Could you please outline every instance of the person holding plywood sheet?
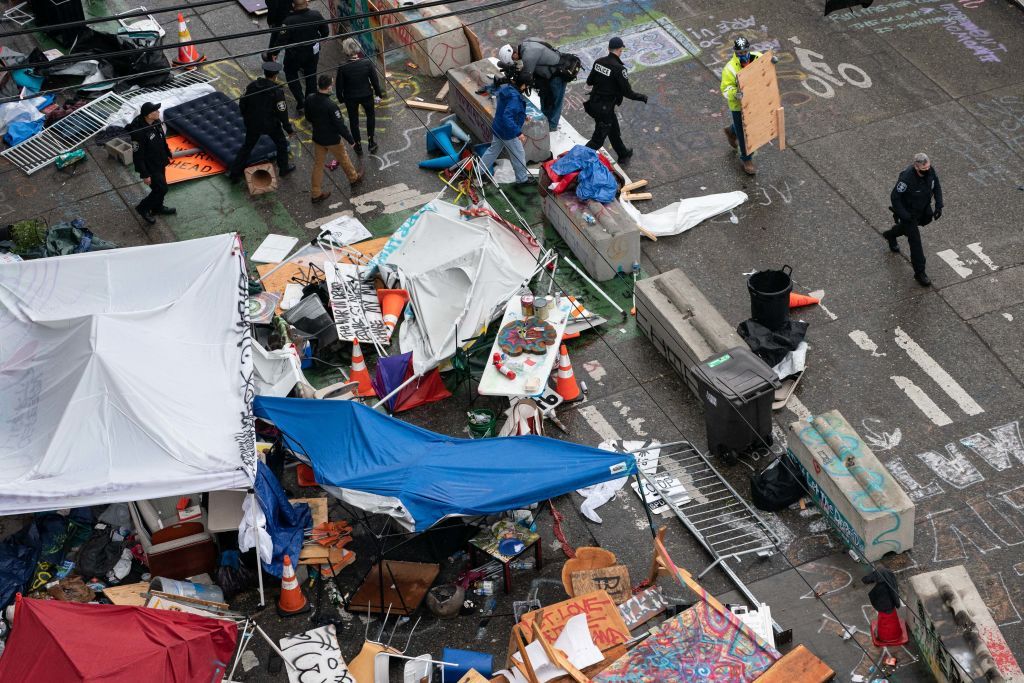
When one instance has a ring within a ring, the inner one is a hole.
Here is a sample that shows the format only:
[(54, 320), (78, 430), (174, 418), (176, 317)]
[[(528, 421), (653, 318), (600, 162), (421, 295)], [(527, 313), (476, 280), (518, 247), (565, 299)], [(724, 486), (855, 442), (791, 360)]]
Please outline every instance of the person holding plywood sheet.
[[(762, 56), (761, 52), (751, 50), (749, 41), (743, 37), (737, 37), (734, 42), (734, 55), (723, 69), (720, 88), (723, 95), (726, 99), (732, 116), (733, 124), (724, 128), (729, 144), (738, 151), (743, 169), (748, 175), (755, 175), (757, 171), (752, 159), (752, 152), (758, 145), (751, 144), (754, 140), (747, 140), (744, 128), (744, 110), (748, 108), (742, 103), (745, 93), (741, 87), (740, 76), (741, 71), (749, 66)], [(774, 63), (778, 60), (773, 56), (770, 61)], [(775, 89), (777, 98), (777, 83)]]

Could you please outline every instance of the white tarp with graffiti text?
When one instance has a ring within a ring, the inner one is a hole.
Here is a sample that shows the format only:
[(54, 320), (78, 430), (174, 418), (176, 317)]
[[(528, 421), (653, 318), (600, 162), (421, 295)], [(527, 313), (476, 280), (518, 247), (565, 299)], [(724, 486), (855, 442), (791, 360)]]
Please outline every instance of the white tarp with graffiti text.
[(233, 233), (187, 241), (26, 261), (0, 266), (0, 515), (175, 496), (251, 485), (254, 474), (254, 440), (251, 402), (254, 391), (251, 340), (247, 315), (248, 284), (243, 256)]

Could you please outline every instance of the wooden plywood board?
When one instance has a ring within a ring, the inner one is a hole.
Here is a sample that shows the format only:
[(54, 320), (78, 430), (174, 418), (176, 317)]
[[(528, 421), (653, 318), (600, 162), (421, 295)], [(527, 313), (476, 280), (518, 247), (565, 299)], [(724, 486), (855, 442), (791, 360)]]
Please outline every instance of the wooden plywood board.
[[(385, 561), (383, 569), (379, 564), (373, 567), (356, 593), (350, 600), (349, 611), (386, 612), (390, 606), (391, 613), (406, 616), (412, 613), (421, 603), (440, 571), (440, 566), (435, 564), (393, 561)], [(383, 576), (383, 609), (381, 609), (380, 587), (381, 576)]]
[(574, 595), (582, 595), (599, 590), (605, 590), (617, 604), (622, 604), (632, 597), (630, 579), (627, 566), (621, 565), (614, 565), (609, 567), (574, 572), (571, 577)]
[(328, 503), (327, 498), (293, 498), (288, 500), (293, 504), (300, 503), (308, 503), (312, 514), (312, 524), (315, 527), (328, 521)]
[(741, 102), (744, 134), (747, 153), (749, 154), (780, 136), (779, 124), (780, 120), (778, 112), (781, 108), (781, 99), (774, 65), (771, 61), (773, 52), (768, 51), (740, 71), (739, 78), (739, 85), (743, 95)]
[(103, 593), (113, 604), (123, 606), (145, 606), (148, 598), (149, 586), (149, 581), (104, 588)]
[(627, 626), (632, 630), (645, 623), (667, 609), (668, 601), (660, 587), (655, 586), (647, 589), (630, 598), (619, 606), (620, 611)]
[(802, 645), (797, 645), (757, 679), (758, 683), (789, 683), (796, 681), (803, 683), (825, 683), (834, 679), (835, 674), (833, 670), (806, 648)]

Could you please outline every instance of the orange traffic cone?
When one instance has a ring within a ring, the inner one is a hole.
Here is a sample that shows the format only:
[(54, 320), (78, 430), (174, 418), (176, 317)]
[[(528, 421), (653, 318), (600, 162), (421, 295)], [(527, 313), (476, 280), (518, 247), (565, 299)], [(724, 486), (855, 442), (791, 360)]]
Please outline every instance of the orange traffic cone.
[(277, 605), (277, 612), (281, 617), (293, 616), (307, 612), (310, 608), (308, 601), (299, 585), (289, 556), (285, 554), (283, 564), (281, 593)]
[(352, 366), (349, 381), (353, 381), (358, 382), (358, 388), (356, 395), (360, 397), (374, 397), (377, 395), (372, 385), (370, 376), (365, 363), (358, 340), (353, 338), (352, 361)]
[(906, 644), (909, 640), (906, 624), (895, 609), (888, 612), (879, 612), (876, 620), (871, 623), (870, 627), (873, 644), (879, 647), (894, 647)]
[(790, 292), (789, 307), (794, 308), (817, 304), (820, 304), (820, 299), (811, 296)]
[(579, 398), (581, 392), (577, 382), (574, 376), (573, 371), (568, 355), (566, 346), (562, 343), (559, 354), (556, 387), (556, 392), (566, 401), (573, 401)]
[(399, 317), (409, 299), (409, 295), (407, 291), (403, 289), (378, 289), (377, 293), (382, 309), (384, 323), (388, 330), (389, 341), (393, 333)]
[[(195, 45), (179, 46), (178, 53), (178, 57), (172, 61), (177, 65), (191, 65), (200, 63), (206, 60), (205, 55), (201, 55), (198, 51)], [(179, 36), (179, 43), (187, 42), (191, 42), (192, 40), (182, 13), (178, 12)]]

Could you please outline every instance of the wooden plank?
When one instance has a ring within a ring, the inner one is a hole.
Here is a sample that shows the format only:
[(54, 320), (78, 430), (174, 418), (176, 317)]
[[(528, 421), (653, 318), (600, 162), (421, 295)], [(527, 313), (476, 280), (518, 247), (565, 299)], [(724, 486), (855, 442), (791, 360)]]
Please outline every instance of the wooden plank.
[(149, 582), (145, 582), (136, 583), (104, 588), (103, 593), (113, 604), (123, 606), (145, 606), (148, 597), (149, 587)]
[(768, 51), (741, 70), (739, 76), (739, 85), (743, 95), (741, 102), (743, 126), (746, 148), (748, 154), (769, 143), (779, 136), (777, 110), (781, 107), (781, 103), (775, 67), (771, 62), (772, 52)]
[(643, 236), (647, 237), (653, 241), (657, 241), (657, 236), (653, 233), (650, 232), (641, 226), (637, 223), (637, 227)]
[(488, 683), (488, 679), (484, 677), (474, 669), (470, 668), (466, 673), (457, 683)]
[(464, 25), (463, 28), (470, 50), (470, 57), (472, 62), (476, 62), (481, 60), (484, 58), (478, 37), (472, 28), (468, 25)]
[(621, 188), (621, 192), (626, 193), (636, 189), (642, 188), (648, 184), (648, 180), (644, 179), (641, 180), (633, 181), (625, 185)]
[(666, 610), (668, 606), (668, 601), (660, 587), (656, 586), (647, 589), (620, 604), (619, 609), (627, 626), (631, 631)]
[(408, 107), (412, 108), (444, 113), (450, 112), (447, 104), (438, 104), (429, 102), (406, 99), (405, 103)]
[(441, 89), (435, 96), (435, 101), (441, 101), (445, 100), (448, 94), (450, 86), (449, 82), (445, 82)]
[(571, 576), (574, 595), (581, 595), (600, 590), (606, 591), (618, 605), (628, 601), (632, 595), (628, 568), (623, 565), (614, 565), (609, 567), (574, 572)]
[(623, 200), (633, 201), (642, 200), (649, 200), (653, 198), (652, 193), (648, 192), (644, 192), (642, 193), (627, 193), (620, 195)]
[(786, 149), (785, 120), (784, 107), (779, 107), (776, 112), (777, 118), (777, 123), (779, 146), (780, 151)]
[(802, 683), (825, 683), (834, 679), (835, 673), (831, 668), (802, 645), (797, 645), (757, 679), (757, 683), (791, 683), (795, 681)]

